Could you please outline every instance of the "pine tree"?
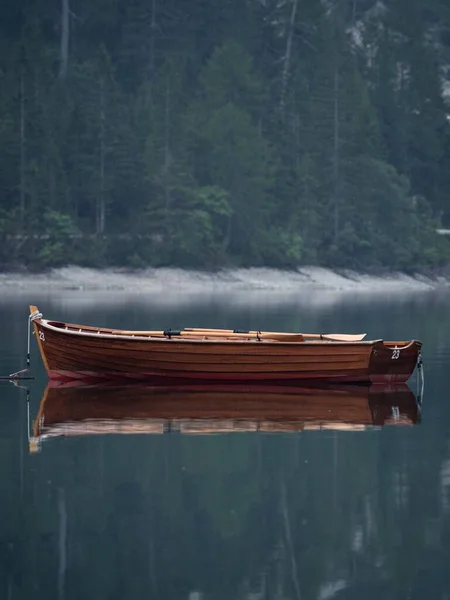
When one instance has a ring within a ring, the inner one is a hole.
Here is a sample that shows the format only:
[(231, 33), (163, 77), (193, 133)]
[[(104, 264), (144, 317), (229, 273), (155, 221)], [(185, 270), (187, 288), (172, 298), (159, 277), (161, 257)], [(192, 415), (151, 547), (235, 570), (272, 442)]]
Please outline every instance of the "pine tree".
[(232, 211), (228, 227), (228, 239), (231, 253), (256, 259), (262, 254), (259, 246), (268, 217), (267, 196), (271, 174), (270, 162), (271, 150), (251, 115), (258, 113), (261, 85), (251, 70), (251, 60), (236, 43), (229, 43), (217, 49), (201, 75), (202, 90), (200, 98), (193, 103), (188, 114), (188, 148), (193, 160), (193, 173), (198, 185), (217, 185), (228, 192)]

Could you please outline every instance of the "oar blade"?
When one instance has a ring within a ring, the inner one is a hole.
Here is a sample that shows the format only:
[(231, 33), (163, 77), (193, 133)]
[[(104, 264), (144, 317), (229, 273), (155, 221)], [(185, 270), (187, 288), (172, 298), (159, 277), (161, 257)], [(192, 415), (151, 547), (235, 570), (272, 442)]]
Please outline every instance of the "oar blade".
[[(366, 334), (322, 334), (323, 338), (334, 341), (351, 342), (360, 342), (365, 338)], [(304, 334), (305, 338), (308, 336)]]

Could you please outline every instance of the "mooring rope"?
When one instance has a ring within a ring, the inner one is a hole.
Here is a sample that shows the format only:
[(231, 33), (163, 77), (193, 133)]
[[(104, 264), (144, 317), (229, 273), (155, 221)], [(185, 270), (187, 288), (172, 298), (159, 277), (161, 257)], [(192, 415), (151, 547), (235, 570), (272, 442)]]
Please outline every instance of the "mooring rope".
[(424, 388), (425, 384), (425, 380), (423, 362), (422, 358), (421, 353), (419, 353), (417, 363), (417, 380), (416, 378), (417, 386), (417, 396), (420, 407), (423, 401)]

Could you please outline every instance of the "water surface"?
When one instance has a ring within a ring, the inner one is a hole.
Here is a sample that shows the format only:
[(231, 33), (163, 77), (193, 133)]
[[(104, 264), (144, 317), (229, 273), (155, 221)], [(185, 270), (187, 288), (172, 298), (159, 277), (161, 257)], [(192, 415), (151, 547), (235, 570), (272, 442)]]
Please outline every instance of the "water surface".
[[(422, 407), (418, 410), (408, 400), (338, 397), (318, 398), (317, 411), (310, 396), (296, 416), (281, 414), (276, 427), (267, 404), (262, 415), (254, 406), (238, 421), (241, 399), (232, 397), (219, 415), (212, 413), (214, 394), (195, 410), (178, 397), (165, 404), (158, 397), (160, 412), (150, 422), (137, 392), (121, 390), (109, 423), (102, 414), (101, 427), (66, 427), (65, 434), (44, 439), (38, 452), (29, 453), (28, 410), (32, 427), (45, 393), (46, 379), (33, 338), (32, 371), (35, 378), (24, 390), (5, 383), (0, 385), (1, 470), (0, 597), (5, 599), (152, 598), (203, 600), (252, 598), (283, 599), (424, 598), (448, 599), (450, 579), (447, 563), (450, 549), (450, 410), (447, 400), (447, 378), (450, 350), (447, 294), (429, 293), (406, 297), (350, 298), (299, 296), (298, 301), (259, 295), (239, 299), (210, 297), (192, 304), (120, 295), (87, 295), (77, 291), (51, 296), (29, 297), (26, 293), (0, 298), (0, 376), (23, 368), (26, 351), (28, 303), (36, 303), (47, 318), (115, 327), (161, 329), (188, 326), (327, 332), (367, 332), (370, 338), (422, 339), (426, 381)], [(84, 400), (87, 411), (96, 406), (91, 397), (72, 394), (75, 412)], [(128, 400), (133, 421), (124, 428), (120, 405)], [(206, 402), (209, 412), (206, 424), (200, 418)], [(206, 435), (215, 428), (226, 433)]]

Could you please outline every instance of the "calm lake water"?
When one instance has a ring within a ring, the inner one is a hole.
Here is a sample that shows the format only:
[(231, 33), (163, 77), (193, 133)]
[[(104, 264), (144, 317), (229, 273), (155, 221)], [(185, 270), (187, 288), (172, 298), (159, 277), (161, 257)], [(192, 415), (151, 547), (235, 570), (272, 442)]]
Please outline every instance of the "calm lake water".
[[(1, 474), (0, 599), (94, 599), (99, 600), (157, 598), (170, 600), (291, 599), (450, 599), (450, 406), (447, 386), (450, 363), (449, 294), (433, 292), (403, 297), (349, 297), (339, 300), (331, 295), (305, 295), (287, 303), (271, 296), (227, 297), (178, 304), (167, 298), (129, 298), (118, 293), (90, 295), (75, 291), (49, 294), (0, 295), (0, 376), (25, 367), (28, 303), (36, 303), (47, 318), (126, 328), (220, 327), (321, 332), (367, 332), (370, 338), (422, 339), (426, 389), (419, 409), (412, 395), (371, 397), (366, 393), (330, 393), (315, 397), (299, 391), (298, 414), (275, 414), (268, 404), (259, 412), (257, 398), (250, 412), (239, 419), (243, 396), (225, 398), (221, 418), (202, 420), (202, 406), (214, 407), (214, 391), (193, 415), (188, 397), (160, 393), (126, 390), (48, 395), (44, 406), (46, 377), (32, 337), (32, 374), (36, 377), (25, 390), (0, 382)], [(39, 451), (31, 452), (28, 435), (39, 412), (48, 435), (39, 445)], [(132, 415), (122, 411), (128, 401)], [(101, 420), (81, 420), (98, 415)], [(205, 431), (225, 431), (212, 436)], [(415, 378), (409, 384), (415, 393)]]

